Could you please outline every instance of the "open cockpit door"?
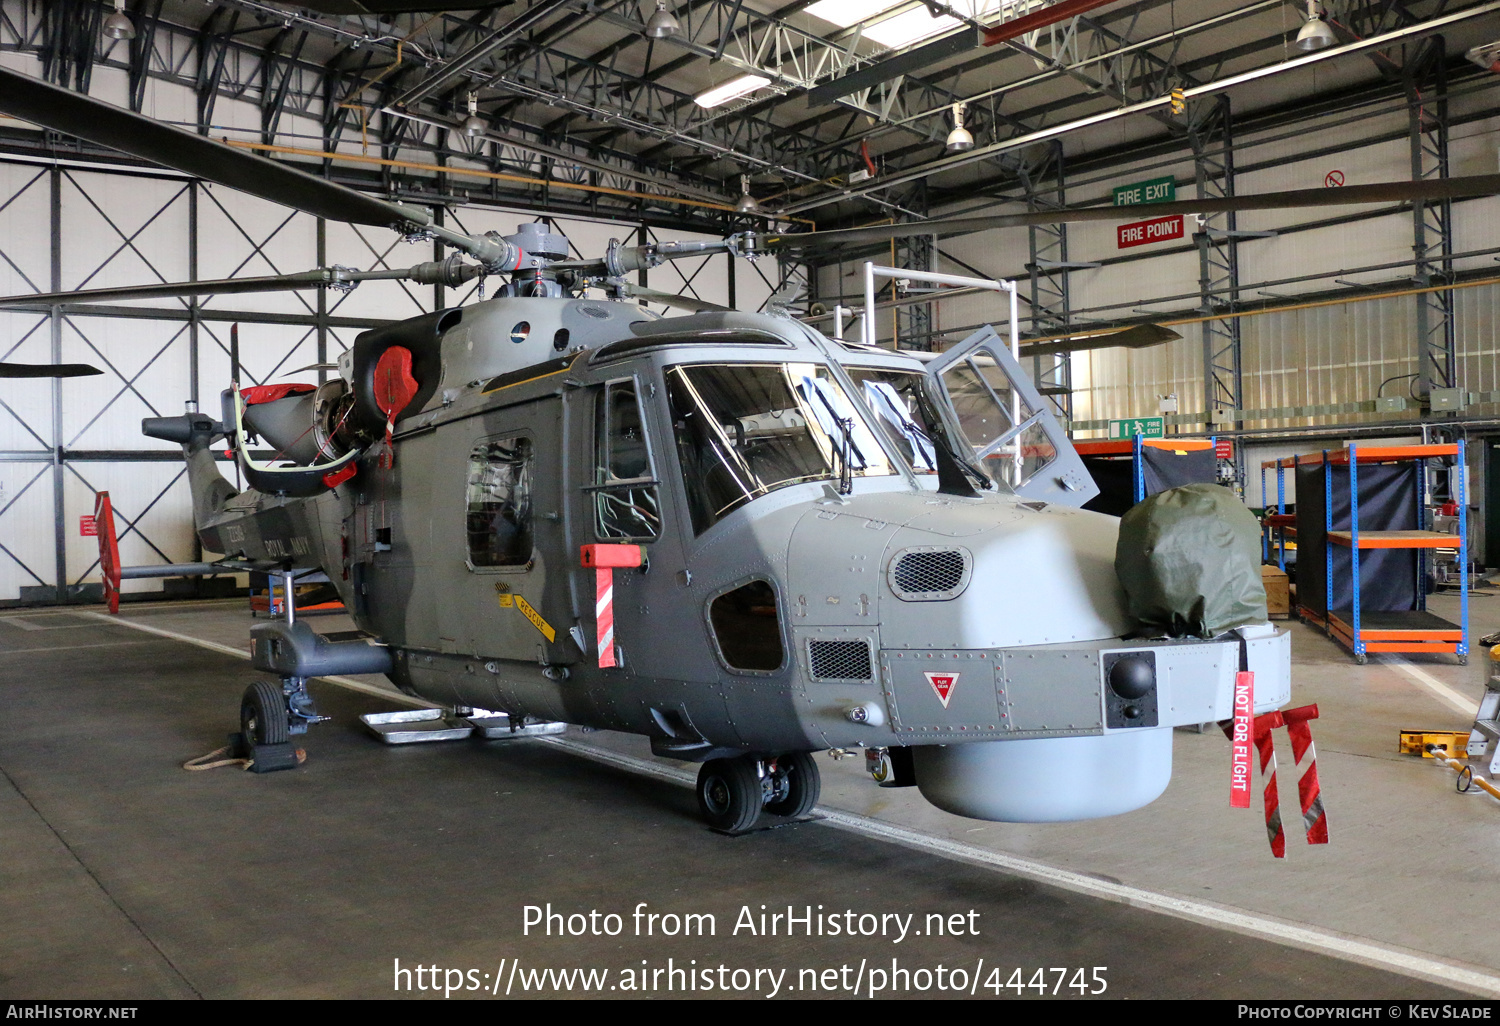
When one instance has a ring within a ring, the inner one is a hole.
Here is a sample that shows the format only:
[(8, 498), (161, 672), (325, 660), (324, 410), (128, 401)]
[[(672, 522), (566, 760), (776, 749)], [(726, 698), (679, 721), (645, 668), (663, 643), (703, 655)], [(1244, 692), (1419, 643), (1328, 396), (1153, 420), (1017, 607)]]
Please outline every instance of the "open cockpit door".
[(993, 328), (987, 325), (926, 366), (933, 393), (945, 397), (965, 441), (972, 447), (976, 459), (996, 480), (1005, 482), (1021, 497), (1080, 507), (1099, 491), (1060, 424), (1052, 415), (1038, 391)]

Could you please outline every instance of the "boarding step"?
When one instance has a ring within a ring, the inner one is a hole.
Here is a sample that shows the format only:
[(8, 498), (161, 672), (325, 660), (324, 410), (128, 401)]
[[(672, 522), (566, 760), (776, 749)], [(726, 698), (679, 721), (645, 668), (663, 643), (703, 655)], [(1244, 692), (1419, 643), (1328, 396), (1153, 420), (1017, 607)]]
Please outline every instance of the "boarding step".
[(504, 712), (464, 707), (403, 710), (396, 712), (364, 714), (360, 718), (370, 732), (384, 743), (393, 745), (453, 740), (477, 737), (489, 740), (503, 740), (565, 733), (568, 724), (560, 722), (515, 722)]

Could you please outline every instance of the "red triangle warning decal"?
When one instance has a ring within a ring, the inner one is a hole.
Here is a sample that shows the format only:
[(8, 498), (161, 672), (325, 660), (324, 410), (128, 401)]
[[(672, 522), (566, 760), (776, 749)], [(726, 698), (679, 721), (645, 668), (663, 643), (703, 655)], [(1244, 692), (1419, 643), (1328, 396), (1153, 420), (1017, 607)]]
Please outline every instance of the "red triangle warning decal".
[(955, 687), (960, 675), (956, 673), (940, 673), (926, 672), (925, 675), (944, 708), (948, 707), (952, 692)]

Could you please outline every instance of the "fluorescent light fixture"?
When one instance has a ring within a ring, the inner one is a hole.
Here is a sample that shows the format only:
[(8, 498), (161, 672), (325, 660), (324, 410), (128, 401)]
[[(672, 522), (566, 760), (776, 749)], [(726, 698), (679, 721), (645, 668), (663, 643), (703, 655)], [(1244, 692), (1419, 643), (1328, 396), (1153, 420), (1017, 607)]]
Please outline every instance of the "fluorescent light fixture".
[(769, 84), (771, 80), (766, 76), (755, 74), (745, 74), (706, 91), (695, 97), (696, 104), (707, 110), (747, 95)]

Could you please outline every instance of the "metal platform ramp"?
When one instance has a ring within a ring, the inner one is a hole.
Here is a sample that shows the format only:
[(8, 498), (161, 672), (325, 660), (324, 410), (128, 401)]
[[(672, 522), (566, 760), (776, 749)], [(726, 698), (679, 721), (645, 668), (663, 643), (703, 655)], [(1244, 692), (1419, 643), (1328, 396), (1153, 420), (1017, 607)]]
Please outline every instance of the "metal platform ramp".
[(505, 740), (565, 733), (568, 724), (561, 722), (528, 722), (516, 723), (504, 712), (460, 707), (406, 710), (393, 712), (363, 714), (360, 720), (370, 732), (383, 743), (393, 745), (455, 740), (476, 737), (488, 740)]

